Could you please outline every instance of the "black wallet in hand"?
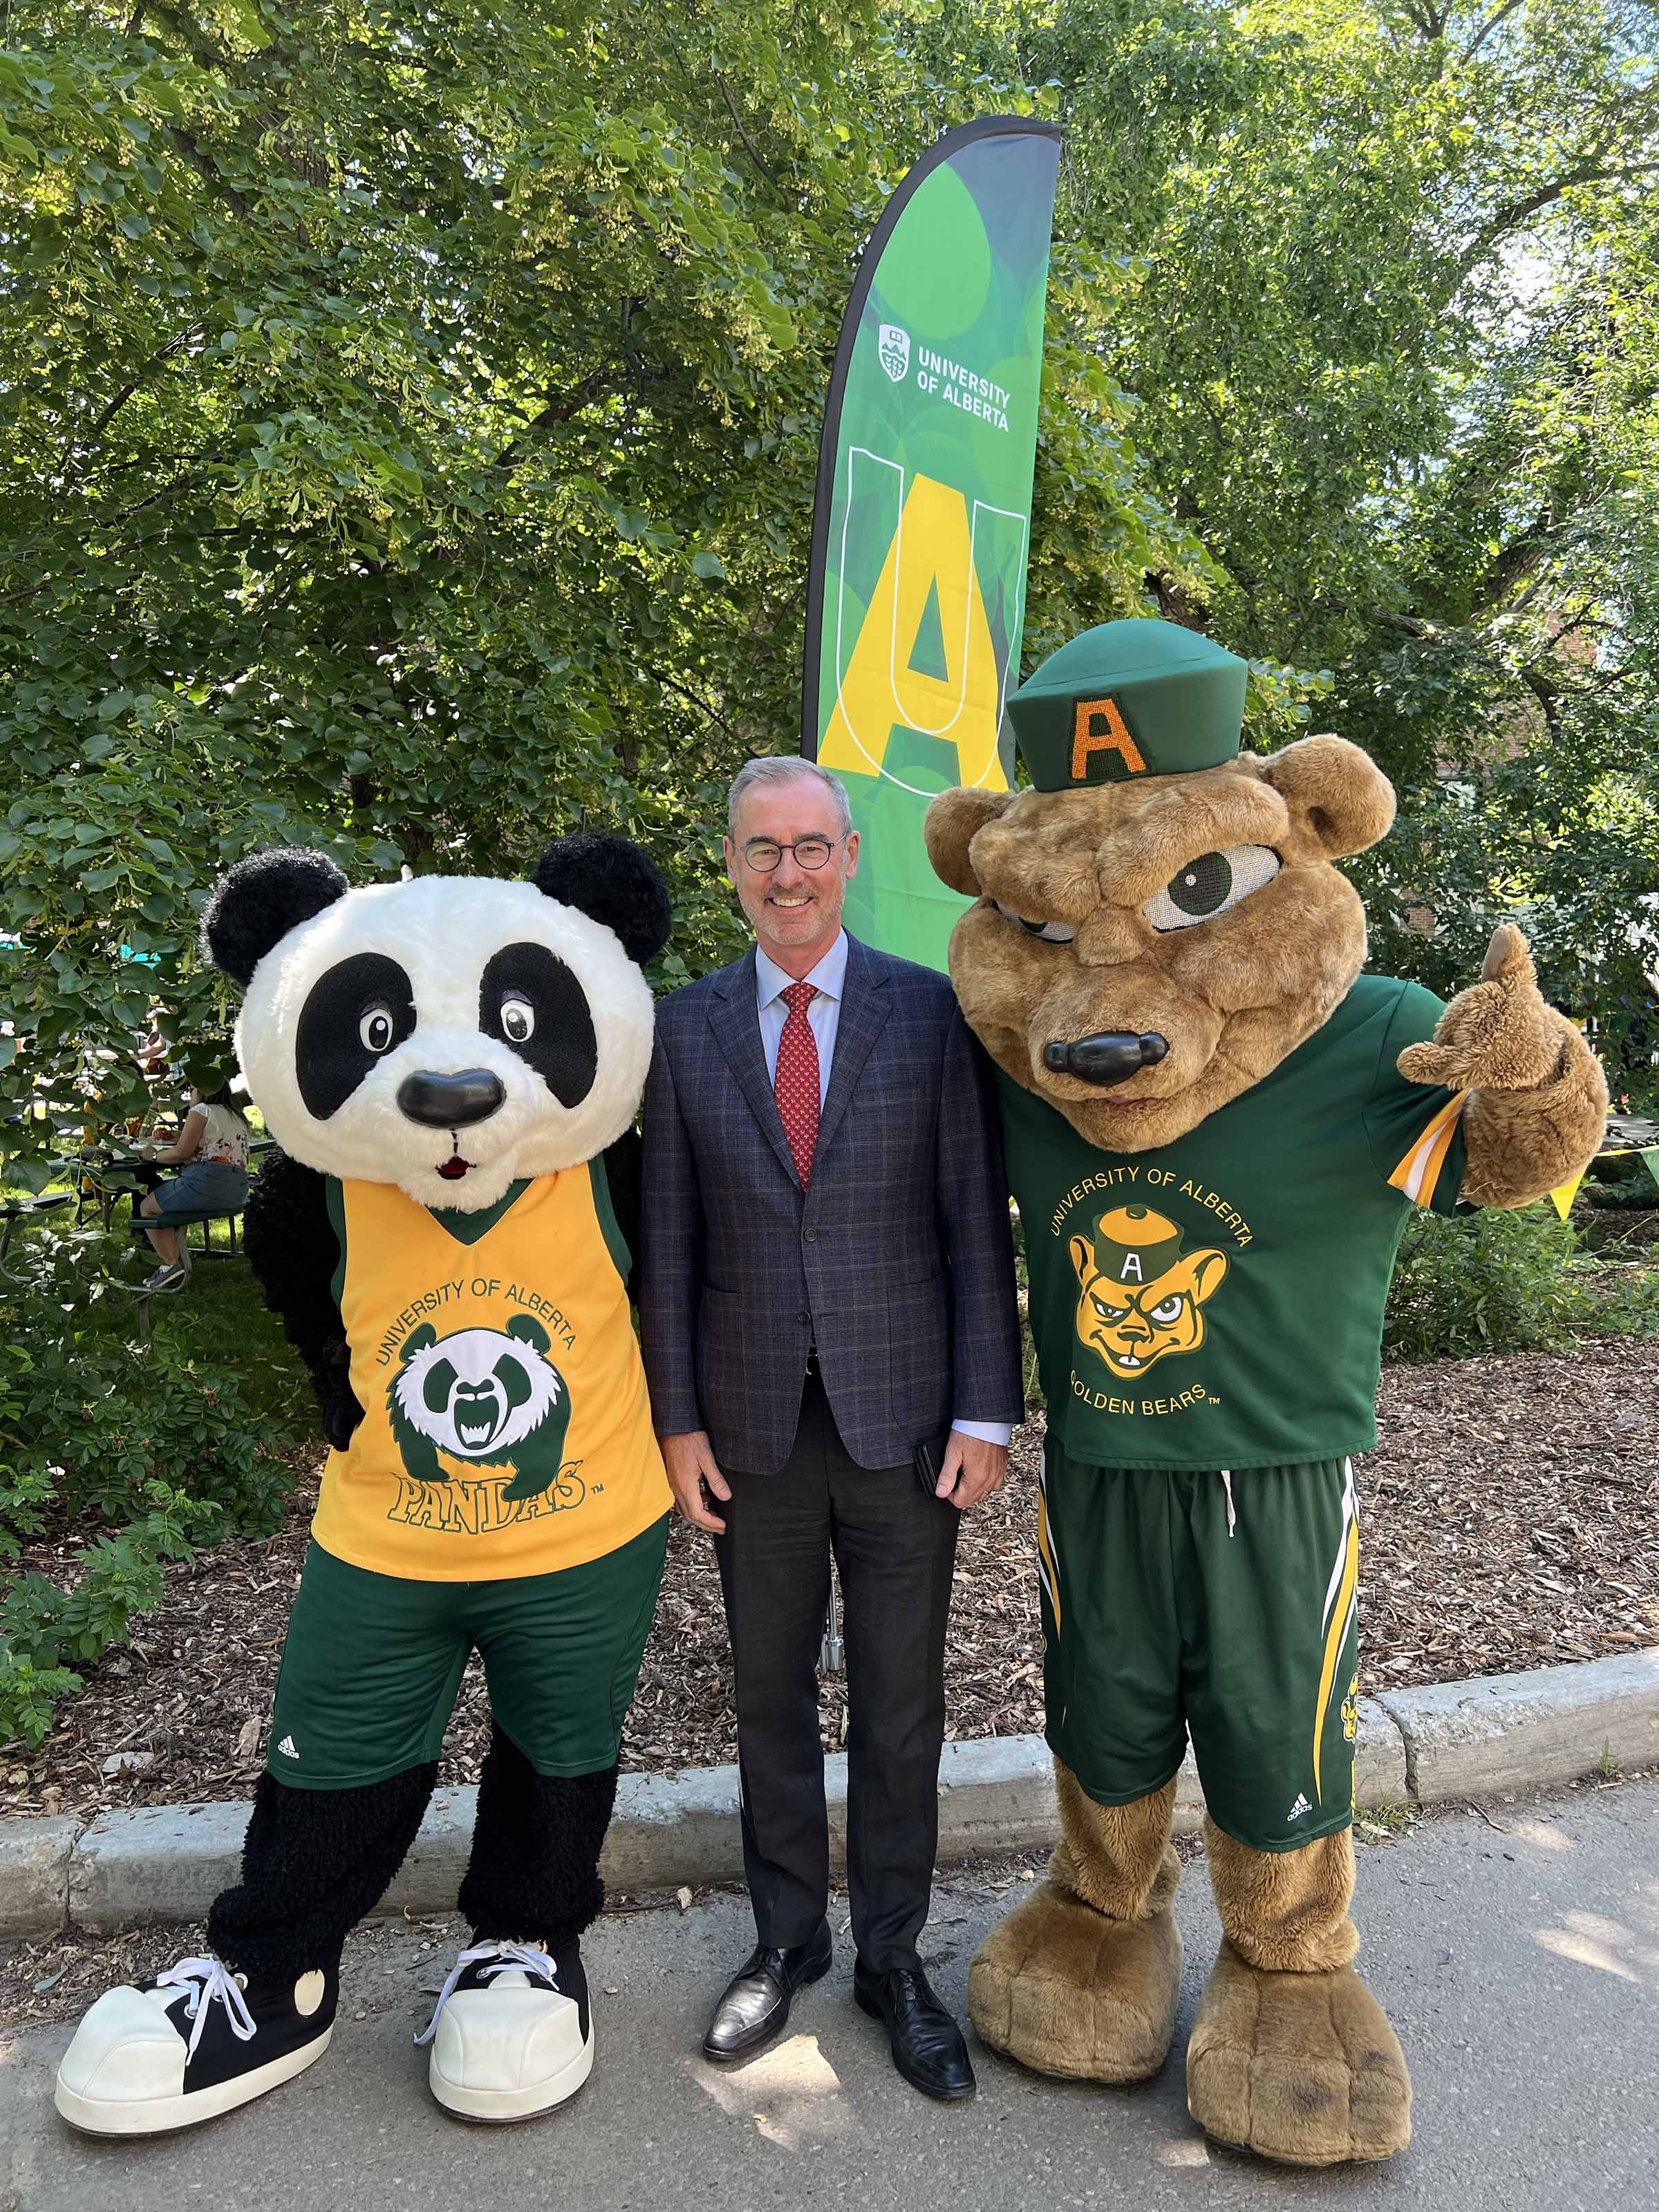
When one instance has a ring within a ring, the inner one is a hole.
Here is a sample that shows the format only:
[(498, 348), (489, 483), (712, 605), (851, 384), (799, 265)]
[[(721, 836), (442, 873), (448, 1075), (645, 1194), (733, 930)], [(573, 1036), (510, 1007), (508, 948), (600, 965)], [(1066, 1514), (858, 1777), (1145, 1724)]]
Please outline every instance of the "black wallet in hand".
[(936, 1486), (943, 1467), (945, 1449), (950, 1432), (948, 1429), (936, 1439), (925, 1441), (915, 1447), (913, 1455), (913, 1465), (920, 1487), (938, 1503)]

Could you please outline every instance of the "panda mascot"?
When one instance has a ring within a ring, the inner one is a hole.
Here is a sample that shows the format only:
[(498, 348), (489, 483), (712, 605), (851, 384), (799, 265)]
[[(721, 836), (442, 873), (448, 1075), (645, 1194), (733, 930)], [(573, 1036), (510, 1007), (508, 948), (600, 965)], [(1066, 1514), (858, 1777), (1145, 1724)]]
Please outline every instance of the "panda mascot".
[(604, 1902), (598, 1861), (613, 1806), (621, 1737), (660, 1581), (671, 1496), (654, 1438), (627, 1290), (639, 1209), (635, 1112), (653, 1047), (653, 1000), (640, 967), (667, 942), (670, 900), (657, 868), (627, 840), (585, 832), (552, 845), (528, 882), (432, 877), (356, 890), (317, 851), (271, 850), (234, 866), (215, 890), (203, 921), (205, 953), (245, 989), (237, 1048), (250, 1091), (281, 1146), (256, 1181), (246, 1218), (250, 1263), (311, 1373), (331, 1450), (283, 1658), (269, 1740), (237, 1884), (217, 1899), (207, 1923), (210, 1957), (184, 1959), (143, 1987), (109, 1990), (87, 2013), (60, 2067), (55, 2101), (67, 2120), (90, 2133), (131, 2136), (183, 2127), (244, 2103), (308, 2067), (330, 2043), (343, 1937), (384, 1893), (418, 1831), (465, 1665), (480, 1652), (494, 1722), (460, 1906), (471, 1928), (427, 2029), (431, 2090), (447, 2112), (478, 2122), (528, 2119), (569, 2098), (590, 2073), (594, 2044), (579, 1939)]

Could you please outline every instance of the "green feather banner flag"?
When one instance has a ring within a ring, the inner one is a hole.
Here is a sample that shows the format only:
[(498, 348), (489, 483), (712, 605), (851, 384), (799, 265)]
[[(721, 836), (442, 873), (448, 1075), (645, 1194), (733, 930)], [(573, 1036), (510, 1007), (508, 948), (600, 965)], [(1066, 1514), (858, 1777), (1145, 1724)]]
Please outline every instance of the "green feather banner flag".
[(950, 930), (966, 903), (933, 877), (923, 843), (922, 818), (933, 794), (961, 783), (1008, 788), (1012, 768), (1002, 709), (1018, 672), (1059, 132), (1030, 118), (985, 118), (946, 134), (911, 168), (884, 210), (858, 270), (834, 365), (819, 458), (807, 613), (801, 750), (846, 781), (863, 848), (845, 908), (851, 931), (871, 945), (943, 969)]

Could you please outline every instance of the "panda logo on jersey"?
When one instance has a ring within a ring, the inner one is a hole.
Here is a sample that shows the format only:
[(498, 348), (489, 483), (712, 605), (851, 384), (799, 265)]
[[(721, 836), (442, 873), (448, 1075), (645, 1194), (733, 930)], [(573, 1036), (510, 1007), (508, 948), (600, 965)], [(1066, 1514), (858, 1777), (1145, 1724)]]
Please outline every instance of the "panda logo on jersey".
[(392, 1425), (407, 1473), (418, 1482), (447, 1481), (439, 1453), (477, 1466), (512, 1465), (515, 1478), (501, 1493), (504, 1504), (539, 1497), (559, 1478), (571, 1407), (563, 1378), (549, 1358), (550, 1338), (532, 1316), (515, 1315), (504, 1331), (473, 1326), (441, 1337), (428, 1323), (415, 1329), (403, 1344), (400, 1367), (386, 1394)]
[(268, 851), (236, 864), (217, 890), (204, 920), (204, 945), (215, 963), (246, 986), (236, 1042), (248, 1090), (283, 1151), (325, 1176), (395, 1184), (426, 1206), (472, 1212), (495, 1206), (514, 1182), (591, 1160), (629, 1127), (648, 1065), (653, 1030), (652, 996), (639, 965), (667, 939), (668, 893), (652, 862), (626, 839), (582, 832), (548, 848), (530, 881), (428, 877), (354, 890), (326, 855), (304, 848)]

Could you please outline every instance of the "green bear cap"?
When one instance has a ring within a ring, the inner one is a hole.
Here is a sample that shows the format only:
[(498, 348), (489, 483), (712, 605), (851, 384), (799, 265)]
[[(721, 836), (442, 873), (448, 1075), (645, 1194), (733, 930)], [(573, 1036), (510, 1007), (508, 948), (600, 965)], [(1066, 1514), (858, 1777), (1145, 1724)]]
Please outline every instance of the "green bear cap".
[(1208, 769), (1238, 756), (1248, 674), (1245, 661), (1176, 623), (1134, 617), (1104, 623), (1084, 632), (1050, 654), (1006, 703), (1019, 750), (1037, 789), (1053, 791)]

